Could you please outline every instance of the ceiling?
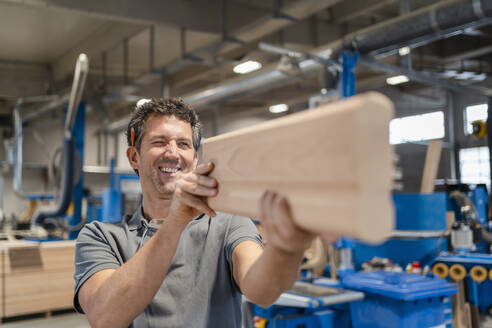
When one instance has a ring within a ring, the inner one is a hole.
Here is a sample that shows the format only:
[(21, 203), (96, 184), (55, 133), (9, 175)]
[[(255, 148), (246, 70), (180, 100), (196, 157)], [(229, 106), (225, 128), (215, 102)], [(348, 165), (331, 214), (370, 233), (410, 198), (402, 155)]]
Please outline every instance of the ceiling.
[[(173, 0), (163, 1), (141, 0), (73, 0), (0, 0), (0, 112), (9, 114), (17, 98), (50, 94), (63, 94), (70, 87), (75, 62), (79, 53), (86, 53), (90, 60), (90, 73), (87, 87), (94, 110), (104, 116), (105, 122), (113, 122), (127, 114), (139, 97), (162, 96), (164, 88), (173, 96), (188, 95), (239, 78), (232, 70), (235, 65), (248, 59), (260, 61), (265, 69), (276, 67), (280, 56), (260, 50), (257, 43), (261, 41), (305, 52), (319, 53), (322, 49), (347, 35), (440, 2), (429, 0), (275, 0)], [(459, 31), (456, 35), (413, 47), (410, 61), (412, 69), (429, 71), (441, 78), (468, 85), (489, 87), (492, 56), (492, 25), (482, 24), (482, 26)], [(245, 115), (263, 113), (270, 104), (289, 103), (293, 108), (306, 106), (308, 98), (319, 93), (321, 86), (318, 73), (312, 72), (284, 79), (274, 85), (228, 96), (200, 106), (199, 110), (207, 117), (213, 108), (224, 113), (241, 112)], [(387, 73), (378, 73), (359, 66), (357, 72), (358, 91), (377, 89), (396, 97), (400, 95), (402, 103), (408, 103), (408, 94), (416, 103), (421, 97), (423, 84), (412, 82), (395, 87), (386, 86)], [(409, 65), (397, 54), (385, 55), (378, 59), (393, 65)], [(471, 79), (477, 75), (481, 76), (479, 81)]]

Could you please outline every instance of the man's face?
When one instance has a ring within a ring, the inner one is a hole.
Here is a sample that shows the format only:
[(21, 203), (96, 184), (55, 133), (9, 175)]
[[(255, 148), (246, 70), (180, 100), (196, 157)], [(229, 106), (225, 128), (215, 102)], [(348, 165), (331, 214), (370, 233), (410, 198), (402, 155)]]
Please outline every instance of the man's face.
[(147, 192), (155, 193), (166, 198), (170, 197), (174, 191), (175, 187), (175, 183), (181, 174), (189, 172), (195, 169), (198, 159), (198, 155), (194, 150), (192, 140), (192, 131), (191, 126), (188, 122), (181, 120), (175, 116), (156, 115), (152, 115), (146, 119), (145, 130), (141, 143), (140, 151), (137, 155), (138, 169), (144, 194)]

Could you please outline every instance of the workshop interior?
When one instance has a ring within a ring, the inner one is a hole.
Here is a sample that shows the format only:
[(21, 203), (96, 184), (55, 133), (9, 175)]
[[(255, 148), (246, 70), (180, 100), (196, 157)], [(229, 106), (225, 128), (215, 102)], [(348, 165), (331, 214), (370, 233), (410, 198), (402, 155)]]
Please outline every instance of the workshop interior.
[[(154, 97), (180, 97), (197, 111), (203, 125), (203, 139), (333, 104), (373, 90), (387, 96), (394, 105), (394, 116), (387, 128), (393, 154), (391, 171), (392, 189), (390, 194), (395, 226), (382, 243), (375, 244), (344, 236), (331, 243), (317, 238), (306, 252), (297, 282), (267, 309), (243, 299), (243, 328), (289, 328), (492, 327), (492, 211), (490, 207), (492, 130), (492, 45), (492, 0), (214, 0), (116, 1), (0, 0), (0, 323), (6, 327), (90, 327), (86, 319), (73, 311), (74, 242), (83, 226), (93, 221), (116, 223), (139, 207), (142, 195), (139, 179), (126, 160), (126, 129), (133, 109)], [(360, 132), (358, 126), (347, 125), (337, 138), (340, 142)], [(322, 139), (316, 152), (325, 152)], [(261, 233), (261, 222), (253, 218)]]

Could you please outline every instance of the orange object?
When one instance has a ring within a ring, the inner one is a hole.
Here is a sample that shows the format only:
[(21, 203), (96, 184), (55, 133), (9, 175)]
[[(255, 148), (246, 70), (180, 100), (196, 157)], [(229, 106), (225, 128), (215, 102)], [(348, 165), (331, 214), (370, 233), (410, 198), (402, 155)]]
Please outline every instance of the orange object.
[(131, 146), (134, 147), (135, 145), (135, 139), (134, 141), (135, 137), (135, 133), (133, 128), (131, 128)]

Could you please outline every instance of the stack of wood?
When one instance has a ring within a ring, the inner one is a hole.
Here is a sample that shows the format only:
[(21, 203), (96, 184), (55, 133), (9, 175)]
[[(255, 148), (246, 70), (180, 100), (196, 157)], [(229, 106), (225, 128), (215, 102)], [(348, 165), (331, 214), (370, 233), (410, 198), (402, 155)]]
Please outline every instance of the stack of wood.
[(0, 242), (0, 318), (64, 309), (68, 309), (72, 307), (74, 284), (73, 276), (74, 270), (74, 255), (75, 241), (60, 241), (39, 243), (19, 241), (13, 242)]

